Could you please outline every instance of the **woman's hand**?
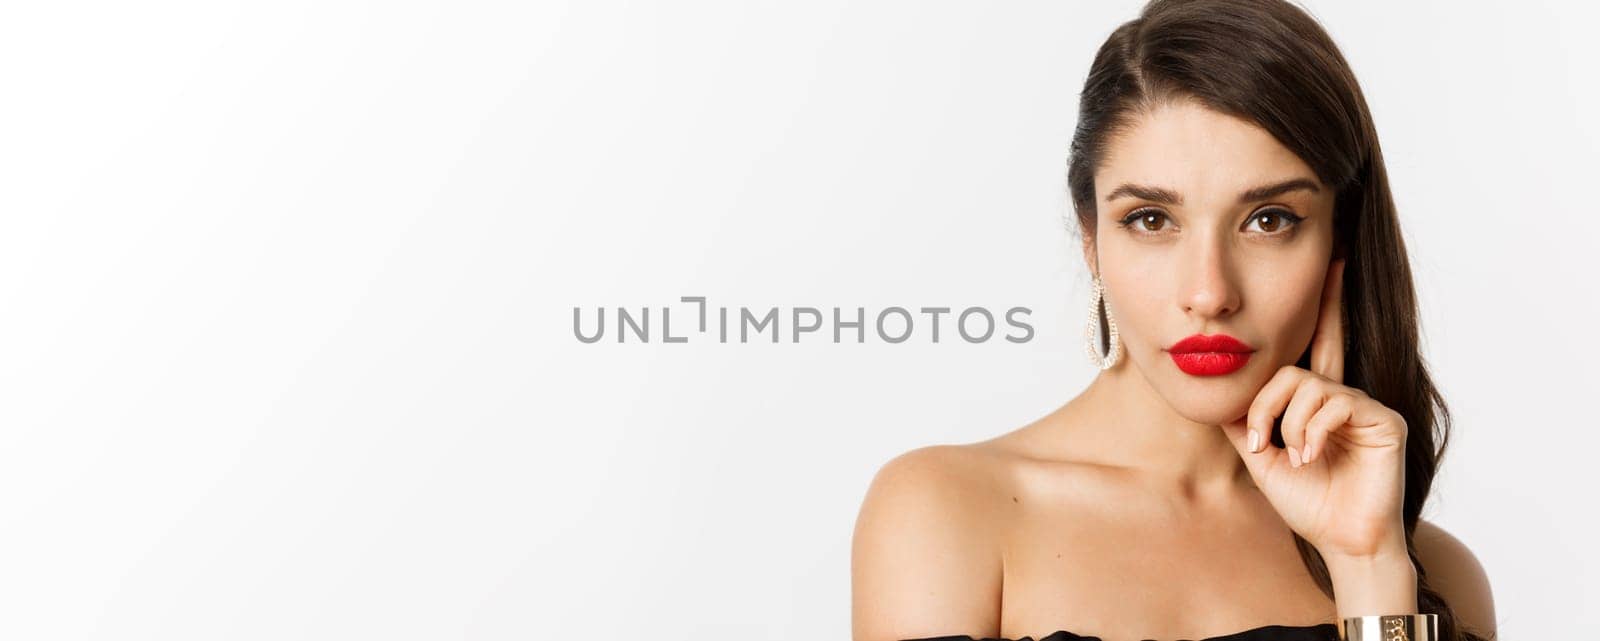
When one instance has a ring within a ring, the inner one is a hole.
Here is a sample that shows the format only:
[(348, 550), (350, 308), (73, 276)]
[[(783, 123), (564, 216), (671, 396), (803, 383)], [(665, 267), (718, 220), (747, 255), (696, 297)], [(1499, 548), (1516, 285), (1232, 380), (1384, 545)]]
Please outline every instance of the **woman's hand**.
[[(1336, 592), (1360, 590), (1365, 607), (1406, 607), (1392, 604), (1401, 599), (1411, 604), (1405, 609), (1380, 612), (1386, 614), (1415, 611), (1414, 567), (1408, 557), (1402, 514), (1405, 479), (1406, 422), (1402, 416), (1357, 389), (1344, 385), (1343, 258), (1331, 262), (1322, 297), (1321, 309), (1311, 348), (1311, 371), (1285, 365), (1260, 390), (1244, 418), (1222, 426), (1258, 486), (1284, 521), (1321, 552), (1335, 580)], [(1274, 418), (1281, 415), (1282, 448), (1270, 445)], [(1409, 592), (1405, 584), (1406, 572), (1412, 572)], [(1387, 596), (1368, 592), (1380, 586)], [(1350, 579), (1339, 586), (1341, 576)]]

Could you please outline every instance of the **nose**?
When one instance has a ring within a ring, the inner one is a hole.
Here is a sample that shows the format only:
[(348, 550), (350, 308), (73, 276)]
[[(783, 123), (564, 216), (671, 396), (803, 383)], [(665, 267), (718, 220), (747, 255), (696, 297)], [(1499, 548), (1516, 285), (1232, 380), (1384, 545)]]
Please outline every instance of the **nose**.
[(1201, 319), (1210, 319), (1224, 317), (1237, 311), (1241, 303), (1240, 289), (1234, 279), (1233, 266), (1225, 247), (1217, 242), (1201, 242), (1192, 244), (1192, 248), (1185, 257), (1182, 271), (1186, 274), (1180, 295), (1180, 302), (1186, 314)]

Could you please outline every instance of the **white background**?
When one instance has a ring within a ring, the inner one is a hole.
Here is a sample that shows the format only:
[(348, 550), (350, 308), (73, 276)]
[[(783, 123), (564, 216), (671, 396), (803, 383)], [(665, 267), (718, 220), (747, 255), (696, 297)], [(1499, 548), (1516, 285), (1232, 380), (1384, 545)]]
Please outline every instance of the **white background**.
[[(1136, 2), (663, 2), (479, 3), (435, 2), (9, 3), (0, 16), (0, 531), (0, 637), (15, 639), (535, 638), (842, 639), (849, 635), (849, 539), (864, 488), (883, 461), (917, 446), (985, 439), (1033, 420), (1076, 394), (1091, 377), (1079, 340), (1088, 278), (1066, 227), (1065, 156), (1083, 76), (1098, 43), (1139, 8)], [(1353, 64), (1377, 120), (1420, 288), (1426, 355), (1456, 417), (1457, 432), (1426, 514), (1468, 543), (1489, 570), (1505, 639), (1575, 638), (1600, 599), (1596, 511), (1596, 299), (1600, 89), (1594, 11), (1588, 3), (1311, 2)], [(1030, 306), (1034, 341), (851, 343), (580, 344), (572, 333), (572, 308), (668, 306), (695, 294), (729, 307)]]

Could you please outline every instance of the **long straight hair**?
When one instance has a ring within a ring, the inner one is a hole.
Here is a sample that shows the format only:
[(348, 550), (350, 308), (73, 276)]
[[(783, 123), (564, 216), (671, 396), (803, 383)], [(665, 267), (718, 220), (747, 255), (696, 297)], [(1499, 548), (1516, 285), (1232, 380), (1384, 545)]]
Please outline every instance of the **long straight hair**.
[[(1307, 163), (1335, 191), (1334, 256), (1345, 256), (1346, 354), (1345, 385), (1359, 389), (1404, 417), (1407, 427), (1403, 516), (1408, 552), (1418, 571), (1418, 604), (1421, 612), (1438, 614), (1442, 641), (1485, 641), (1481, 636), (1462, 630), (1449, 605), (1429, 583), (1415, 548), (1412, 536), (1450, 436), (1449, 411), (1433, 383), (1420, 352), (1416, 298), (1409, 264), (1373, 120), (1356, 78), (1332, 39), (1308, 13), (1284, 0), (1152, 0), (1137, 18), (1118, 27), (1098, 50), (1080, 96), (1079, 118), (1071, 145), (1068, 183), (1080, 229), (1091, 238), (1096, 232), (1096, 202), (1093, 179), (1110, 139), (1127, 128), (1136, 114), (1173, 99), (1191, 99), (1213, 110), (1258, 124)], [(1323, 559), (1313, 546), (1295, 533), (1300, 556), (1322, 591), (1332, 599), (1332, 583)], [(1309, 349), (1296, 364), (1309, 370)], [(1274, 433), (1273, 442), (1282, 447), (1281, 435)]]

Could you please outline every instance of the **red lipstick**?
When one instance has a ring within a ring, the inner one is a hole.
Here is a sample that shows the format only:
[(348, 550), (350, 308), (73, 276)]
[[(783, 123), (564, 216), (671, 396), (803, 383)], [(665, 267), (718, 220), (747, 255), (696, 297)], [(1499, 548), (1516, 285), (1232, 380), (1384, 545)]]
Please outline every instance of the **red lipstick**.
[(1169, 354), (1179, 369), (1189, 374), (1199, 376), (1212, 376), (1228, 374), (1241, 368), (1245, 365), (1254, 349), (1248, 345), (1226, 334), (1208, 335), (1195, 334), (1182, 339), (1168, 349)]

